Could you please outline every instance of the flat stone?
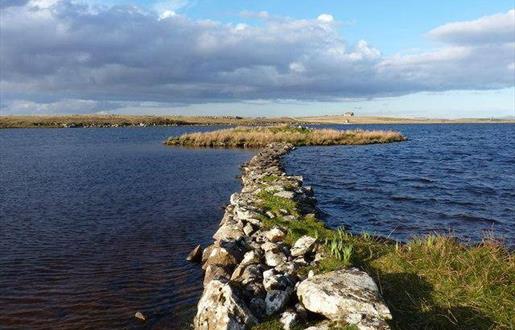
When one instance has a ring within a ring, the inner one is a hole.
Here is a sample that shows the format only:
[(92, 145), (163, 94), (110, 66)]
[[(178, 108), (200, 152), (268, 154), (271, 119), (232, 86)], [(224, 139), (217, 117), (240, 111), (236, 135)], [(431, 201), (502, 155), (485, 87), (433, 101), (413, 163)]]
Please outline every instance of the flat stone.
[(231, 223), (233, 224), (226, 223), (225, 225), (221, 226), (213, 236), (214, 241), (219, 241), (223, 240), (227, 241), (232, 240), (237, 240), (244, 236), (245, 234), (242, 229), (242, 227), (237, 224)]
[(307, 253), (311, 252), (315, 245), (316, 239), (313, 237), (305, 235), (298, 239), (294, 244), (291, 250), (291, 255), (295, 257), (304, 255)]
[(265, 252), (265, 260), (267, 265), (271, 267), (275, 267), (282, 264), (286, 262), (287, 260), (286, 256), (281, 252), (275, 252), (272, 250), (270, 250)]
[(281, 241), (285, 238), (286, 234), (285, 232), (280, 229), (276, 227), (273, 228), (263, 233), (264, 236), (271, 242), (277, 242)]
[(236, 294), (230, 284), (215, 280), (212, 280), (205, 288), (198, 305), (197, 313), (194, 319), (194, 328), (197, 330), (227, 330), (232, 329), (242, 330), (247, 329), (259, 322), (246, 305)]
[(257, 252), (253, 250), (246, 252), (240, 264), (245, 266), (247, 265), (260, 263), (261, 257), (258, 252)]
[(227, 267), (222, 266), (213, 264), (212, 265), (208, 265), (205, 270), (203, 284), (205, 286), (210, 282), (213, 280), (217, 280), (226, 282), (230, 279), (230, 274), (227, 268)]
[(288, 199), (294, 199), (295, 195), (295, 193), (290, 191), (279, 191), (281, 192), (274, 193), (274, 197), (275, 196)]
[(248, 223), (244, 226), (243, 230), (244, 234), (248, 236), (249, 236), (255, 231), (253, 226), (249, 223)]
[(390, 311), (381, 298), (377, 286), (371, 277), (366, 273), (355, 268), (345, 270), (340, 270), (313, 276), (301, 282), (297, 288), (297, 295), (300, 301), (306, 309), (314, 313), (320, 314), (331, 320), (338, 321), (342, 321), (360, 326), (361, 320), (365, 320), (369, 323), (386, 324), (384, 320), (391, 319)]

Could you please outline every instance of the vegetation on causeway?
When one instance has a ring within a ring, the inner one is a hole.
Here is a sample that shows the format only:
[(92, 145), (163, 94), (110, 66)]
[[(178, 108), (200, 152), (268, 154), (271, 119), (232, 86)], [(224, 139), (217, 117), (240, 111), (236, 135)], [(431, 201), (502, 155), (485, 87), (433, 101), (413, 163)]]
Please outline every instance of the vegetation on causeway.
[(386, 143), (404, 141), (406, 138), (398, 132), (392, 131), (377, 131), (350, 130), (342, 131), (330, 129), (315, 129), (283, 125), (279, 126), (257, 127), (240, 127), (218, 130), (210, 132), (200, 132), (185, 134), (178, 137), (171, 137), (165, 143), (169, 145), (176, 145), (206, 147), (237, 147), (256, 148), (263, 147), (272, 142), (286, 142), (298, 146), (321, 145), (348, 145), (363, 144)]
[[(495, 240), (486, 238), (482, 243), (474, 246), (466, 246), (452, 237), (432, 235), (422, 238), (414, 239), (404, 244), (367, 234), (354, 235), (342, 229), (335, 230), (327, 228), (322, 222), (312, 216), (299, 217), (296, 221), (284, 220), (279, 209), (285, 209), (291, 214), (300, 214), (295, 203), (290, 199), (282, 198), (267, 192), (260, 193), (261, 206), (277, 215), (274, 219), (262, 218), (266, 229), (279, 225), (289, 230), (285, 241), (294, 242), (303, 235), (315, 237), (324, 244), (328, 256), (314, 269), (316, 274), (353, 266), (359, 267), (371, 275), (379, 286), (383, 296), (393, 315), (391, 326), (395, 329), (513, 329), (515, 322), (515, 264), (512, 253)], [(256, 329), (281, 329), (281, 325), (277, 319), (273, 319), (259, 325)], [(310, 268), (302, 270), (307, 273)]]

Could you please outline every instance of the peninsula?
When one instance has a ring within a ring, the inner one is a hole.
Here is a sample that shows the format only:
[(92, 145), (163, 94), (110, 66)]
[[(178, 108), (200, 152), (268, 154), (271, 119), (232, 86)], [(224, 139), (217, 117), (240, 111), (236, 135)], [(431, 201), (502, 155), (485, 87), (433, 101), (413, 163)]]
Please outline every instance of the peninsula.
[(242, 191), (232, 195), (219, 228), (213, 237), (215, 243), (203, 249), (197, 245), (188, 259), (201, 261), (204, 271), (204, 292), (199, 302), (194, 324), (195, 329), (251, 328), (256, 329), (357, 329), (456, 328), (509, 328), (513, 321), (513, 277), (515, 266), (511, 253), (495, 240), (485, 238), (481, 244), (466, 246), (452, 237), (431, 235), (402, 243), (364, 233), (351, 233), (342, 228), (330, 229), (318, 217), (313, 188), (303, 185), (303, 177), (285, 174), (280, 158), (298, 146), (333, 144), (361, 144), (399, 142), (407, 139), (397, 132), (363, 131), (331, 132), (300, 127), (275, 127), (239, 128), (171, 137), (164, 143), (172, 145), (218, 147), (262, 147), (261, 151), (242, 167)]

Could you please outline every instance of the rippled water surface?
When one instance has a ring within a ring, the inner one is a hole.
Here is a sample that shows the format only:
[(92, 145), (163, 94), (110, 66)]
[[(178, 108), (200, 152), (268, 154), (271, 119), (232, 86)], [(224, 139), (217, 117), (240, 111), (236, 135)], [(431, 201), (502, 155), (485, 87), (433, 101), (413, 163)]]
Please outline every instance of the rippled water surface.
[[(470, 242), (480, 241), (485, 232), (494, 232), (495, 236), (503, 237), (511, 247), (515, 244), (515, 125), (469, 124), (465, 125), (369, 125), (361, 127), (368, 129), (392, 129), (400, 131), (410, 139), (406, 142), (383, 145), (355, 146), (303, 147), (288, 155), (285, 163), (288, 172), (303, 175), (306, 184), (312, 185), (328, 224), (334, 227), (343, 225), (358, 233), (365, 231), (404, 240), (412, 236), (435, 232), (450, 233)], [(332, 128), (345, 129), (360, 127), (351, 125), (339, 125)]]
[[(181, 319), (187, 319), (201, 292), (201, 272), (198, 266), (187, 263), (184, 259), (192, 247), (199, 243), (208, 244), (222, 215), (221, 207), (227, 202), (231, 193), (239, 189), (239, 165), (251, 157), (250, 152), (235, 150), (201, 150), (166, 147), (160, 143), (168, 136), (194, 130), (214, 129), (193, 127), (187, 128), (67, 129), (0, 130), (0, 329), (134, 329), (139, 328), (182, 329)], [(151, 319), (144, 325), (133, 318), (135, 311), (141, 311)]]
[[(201, 292), (202, 275), (199, 267), (185, 262), (184, 258), (195, 244), (209, 244), (222, 214), (222, 208), (232, 192), (239, 190), (239, 165), (251, 157), (250, 151), (193, 149), (166, 147), (160, 143), (169, 135), (214, 128), (191, 127), (183, 128), (55, 129), (0, 130), (0, 329), (183, 329)], [(450, 231), (462, 238), (477, 242), (485, 231), (493, 230), (513, 245), (515, 229), (515, 125), (421, 125), (371, 126), (365, 128), (397, 129), (409, 137), (408, 142), (384, 145), (299, 148), (285, 158), (288, 173), (304, 175), (306, 184), (312, 184), (329, 226), (345, 225), (356, 232), (366, 231), (401, 239), (420, 234)], [(150, 318), (146, 323), (137, 322), (133, 316), (136, 311), (141, 311)], [(356, 128), (349, 126), (334, 126), (339, 129)]]

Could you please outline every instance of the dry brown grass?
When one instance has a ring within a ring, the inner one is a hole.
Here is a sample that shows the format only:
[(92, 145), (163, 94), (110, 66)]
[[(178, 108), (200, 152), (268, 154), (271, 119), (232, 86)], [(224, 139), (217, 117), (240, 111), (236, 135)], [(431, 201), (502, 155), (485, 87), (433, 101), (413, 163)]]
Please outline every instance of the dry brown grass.
[(207, 147), (239, 147), (256, 148), (263, 147), (272, 142), (286, 142), (291, 143), (297, 146), (318, 145), (352, 145), (363, 144), (386, 143), (404, 141), (406, 138), (399, 133), (394, 131), (378, 131), (350, 130), (342, 131), (330, 129), (313, 129), (284, 126), (274, 126), (272, 127), (240, 127), (209, 132), (184, 134), (183, 136), (169, 138), (165, 143), (169, 145), (177, 145)]
[(222, 116), (153, 116), (131, 115), (68, 115), (66, 116), (0, 116), (0, 128), (52, 128), (75, 127), (115, 127), (138, 126), (141, 124), (148, 126), (181, 125), (267, 125), (283, 123), (291, 123), (295, 120), (288, 118), (249, 118)]

